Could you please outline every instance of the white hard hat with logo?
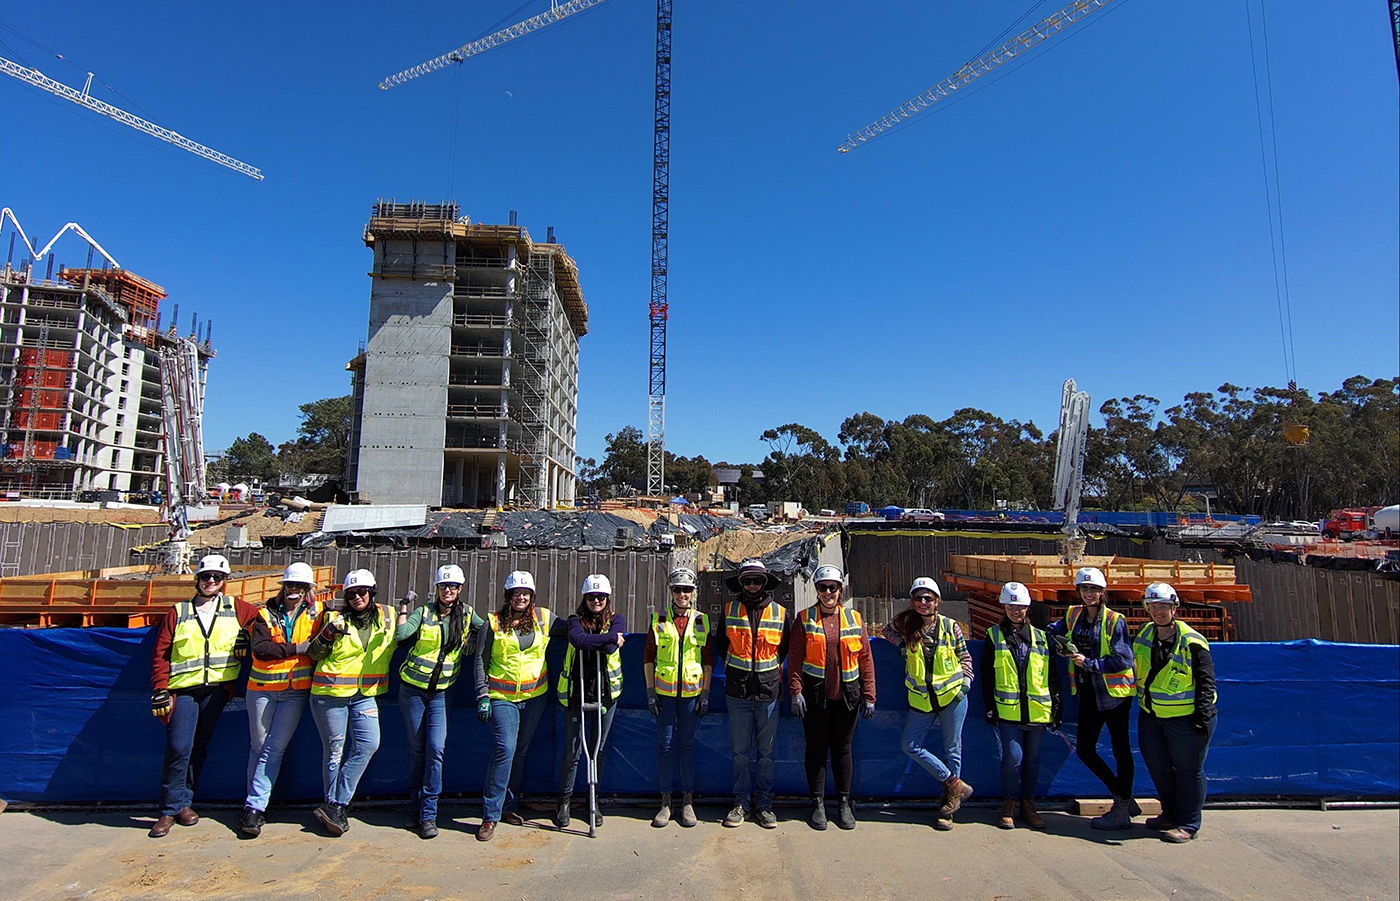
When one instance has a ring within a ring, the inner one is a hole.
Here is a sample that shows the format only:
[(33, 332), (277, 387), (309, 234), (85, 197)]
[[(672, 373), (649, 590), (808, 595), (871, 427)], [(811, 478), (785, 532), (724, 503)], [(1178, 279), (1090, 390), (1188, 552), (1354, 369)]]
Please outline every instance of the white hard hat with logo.
[(231, 568), (228, 559), (224, 556), (215, 554), (206, 556), (201, 559), (195, 572), (196, 575), (207, 572), (217, 572), (226, 575), (231, 575)]
[(1088, 585), (1103, 588), (1107, 587), (1105, 576), (1102, 571), (1094, 567), (1084, 567), (1077, 570), (1074, 577), (1074, 584), (1077, 588), (1082, 585)]
[(308, 564), (303, 562), (293, 562), (287, 566), (281, 579), (281, 583), (295, 583), (309, 585), (315, 585), (314, 572)]
[(813, 584), (818, 584), (822, 582), (831, 582), (844, 583), (844, 578), (841, 569), (834, 565), (822, 565), (817, 568), (812, 577)]
[(436, 574), (435, 585), (450, 584), (461, 585), (465, 583), (465, 578), (464, 573), (460, 566), (453, 564), (446, 564), (439, 567)]
[(611, 595), (612, 591), (609, 579), (606, 575), (598, 574), (590, 574), (585, 579), (582, 585), (581, 592), (585, 596), (593, 594)]
[(374, 576), (368, 569), (356, 569), (348, 573), (343, 584), (344, 591), (348, 592), (353, 589), (367, 588), (371, 591), (371, 595), (377, 593), (377, 584)]
[(941, 599), (941, 591), (937, 581), (929, 577), (917, 577), (912, 584), (909, 593), (911, 599), (917, 591), (924, 590), (928, 590)]
[(1004, 584), (1000, 592), (999, 603), (1006, 606), (1030, 606), (1032, 601), (1028, 590), (1023, 583), (1013, 581)]
[(1179, 599), (1176, 591), (1170, 584), (1162, 582), (1150, 583), (1144, 591), (1143, 600), (1144, 605), (1155, 603), (1169, 603), (1175, 606), (1179, 605)]
[(535, 581), (532, 574), (527, 571), (513, 571), (507, 575), (504, 585), (504, 591), (509, 592), (516, 589), (529, 589), (532, 593), (536, 590)]
[(697, 587), (697, 577), (694, 571), (685, 567), (677, 567), (670, 572), (668, 579), (668, 585), (671, 587), (689, 587), (693, 588)]

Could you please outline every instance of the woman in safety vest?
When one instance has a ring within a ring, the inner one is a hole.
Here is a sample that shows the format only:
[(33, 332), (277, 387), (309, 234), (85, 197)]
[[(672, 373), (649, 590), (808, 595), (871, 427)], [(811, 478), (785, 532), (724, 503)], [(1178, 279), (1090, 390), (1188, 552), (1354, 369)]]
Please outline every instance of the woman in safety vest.
[[(910, 606), (884, 628), (883, 637), (901, 650), (905, 664), (905, 681), (909, 710), (900, 742), (904, 752), (943, 785), (943, 793), (933, 826), (943, 832), (953, 828), (953, 815), (973, 792), (973, 787), (961, 779), (962, 734), (968, 706), (967, 695), (973, 680), (972, 662), (960, 624), (937, 613), (942, 597), (938, 583), (930, 577), (915, 578), (910, 591)], [(943, 755), (941, 759), (926, 747), (925, 738), (935, 723), (939, 726)]]
[(286, 750), (300, 721), (309, 696), (314, 663), (309, 654), (310, 641), (321, 611), (314, 597), (314, 572), (305, 562), (295, 562), (286, 567), (278, 594), (269, 599), (249, 627), (251, 658), (246, 697), (250, 734), (250, 746), (247, 794), (239, 831), (251, 837), (257, 837), (266, 821), (264, 816)]
[(652, 614), (644, 656), (644, 673), (648, 695), (648, 710), (658, 722), (657, 754), (661, 805), (651, 824), (659, 828), (668, 825), (672, 815), (672, 792), (675, 782), (675, 762), (679, 758), (682, 805), (676, 819), (684, 828), (696, 825), (693, 801), (695, 759), (694, 740), (697, 722), (708, 712), (710, 683), (713, 669), (713, 652), (710, 645), (710, 621), (706, 614), (693, 609), (697, 587), (697, 577), (693, 570), (680, 566), (669, 573), (670, 606)]
[(998, 827), (1014, 829), (1018, 805), (1021, 818), (1033, 829), (1046, 828), (1033, 803), (1039, 775), (1040, 750), (1047, 730), (1058, 729), (1060, 722), (1060, 688), (1058, 671), (1051, 658), (1047, 633), (1029, 623), (1030, 598), (1028, 589), (1018, 581), (1004, 584), (999, 599), (1004, 615), (1000, 623), (989, 629), (984, 644), (981, 665), (987, 722), (998, 728), (1001, 761), (1002, 807)]
[(466, 578), (460, 566), (449, 564), (438, 567), (435, 584), (435, 601), (408, 612), (416, 597), (411, 594), (400, 604), (395, 638), (400, 643), (414, 638), (414, 644), (399, 671), (401, 682), (398, 698), (407, 733), (409, 753), (409, 785), (417, 803), (410, 816), (409, 828), (416, 829), (424, 840), (438, 836), (436, 820), (448, 723), (446, 693), (458, 676), (462, 655), (467, 652), (481, 620), (460, 596)]
[(1143, 602), (1152, 620), (1141, 629), (1134, 642), (1134, 667), (1140, 711), (1138, 727), (1139, 747), (1161, 801), (1161, 815), (1147, 819), (1147, 827), (1162, 831), (1162, 840), (1178, 843), (1191, 841), (1199, 830), (1206, 791), (1204, 763), (1217, 721), (1215, 671), (1207, 640), (1196, 631), (1175, 618), (1180, 601), (1173, 587), (1165, 583), (1152, 583), (1145, 589)]
[(374, 574), (362, 569), (349, 572), (344, 583), (345, 612), (326, 612), (308, 651), (317, 662), (312, 678), (311, 710), (322, 739), (324, 802), (312, 811), (331, 836), (340, 836), (350, 829), (346, 812), (358, 784), (381, 740), (377, 698), (388, 690), (390, 661), (395, 648), (395, 616), (392, 607), (375, 603), (377, 589)]
[[(596, 741), (597, 772), (601, 773), (606, 742), (622, 690), (621, 649), (625, 643), (626, 619), (612, 608), (610, 580), (604, 575), (593, 574), (586, 577), (581, 590), (583, 597), (576, 611), (567, 620), (568, 646), (558, 680), (557, 695), (567, 714), (565, 749), (559, 777), (559, 794), (555, 818), (555, 824), (561, 828), (569, 826), (571, 798), (577, 775), (579, 756), (583, 751), (582, 699), (600, 700), (603, 708), (601, 733), (589, 736)], [(603, 684), (599, 687), (595, 654), (603, 654)], [(602, 813), (595, 811), (594, 826), (601, 826)], [(582, 684), (576, 682), (581, 668)]]
[(532, 573), (524, 571), (509, 572), (504, 585), (505, 600), (498, 610), (488, 615), (477, 633), (476, 678), (478, 719), (491, 724), (494, 747), (485, 782), (483, 817), (477, 836), (478, 841), (490, 841), (502, 817), (513, 825), (523, 825), (524, 819), (517, 810), (524, 765), (532, 737), (546, 706), (547, 679), (546, 652), (554, 624), (549, 609), (534, 606), (535, 584)]
[(215, 723), (231, 696), (248, 646), (245, 626), (260, 614), (258, 607), (223, 594), (223, 586), (232, 570), (226, 557), (211, 554), (200, 561), (194, 577), (195, 593), (192, 599), (175, 604), (159, 626), (152, 661), (152, 714), (166, 723), (166, 748), (163, 767), (159, 815), (149, 834), (156, 838), (166, 836), (175, 822), (191, 827), (200, 819), (191, 806)]
[[(1079, 696), (1076, 742), (1076, 755), (1110, 791), (1114, 802), (1109, 812), (1090, 821), (1093, 828), (1107, 830), (1127, 829), (1141, 809), (1133, 798), (1134, 765), (1129, 734), (1130, 699), (1135, 693), (1132, 648), (1128, 638), (1126, 618), (1106, 605), (1106, 580), (1102, 571), (1091, 566), (1078, 569), (1074, 578), (1081, 604), (1070, 607), (1065, 618), (1050, 624), (1046, 631), (1058, 643), (1064, 641), (1064, 655), (1069, 658), (1070, 693)], [(1109, 732), (1117, 773), (1098, 754), (1097, 744), (1105, 724)]]
[(843, 576), (838, 566), (819, 566), (812, 577), (817, 593), (817, 604), (800, 612), (789, 648), (788, 681), (794, 715), (803, 720), (806, 745), (805, 765), (812, 805), (808, 823), (816, 830), (826, 830), (825, 792), (828, 755), (838, 799), (836, 823), (840, 829), (855, 829), (856, 823), (850, 799), (852, 772), (852, 744), (858, 713), (866, 719), (874, 716), (876, 701), (875, 673), (867, 633), (859, 612), (842, 607)]

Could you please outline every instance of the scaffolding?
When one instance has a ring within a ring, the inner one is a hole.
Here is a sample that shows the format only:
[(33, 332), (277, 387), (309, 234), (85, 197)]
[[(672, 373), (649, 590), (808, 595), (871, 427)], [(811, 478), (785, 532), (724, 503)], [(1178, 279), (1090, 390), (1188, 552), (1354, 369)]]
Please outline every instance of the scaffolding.
[(553, 337), (553, 306), (555, 294), (554, 255), (536, 248), (522, 269), (524, 278), (516, 280), (517, 294), (515, 298), (518, 342), (513, 343), (512, 363), (518, 364), (512, 371), (512, 388), (519, 394), (520, 404), (512, 406), (511, 416), (520, 428), (519, 479), (517, 489), (519, 506), (536, 509), (548, 506), (549, 446), (549, 425), (547, 420), (551, 383), (549, 351)]

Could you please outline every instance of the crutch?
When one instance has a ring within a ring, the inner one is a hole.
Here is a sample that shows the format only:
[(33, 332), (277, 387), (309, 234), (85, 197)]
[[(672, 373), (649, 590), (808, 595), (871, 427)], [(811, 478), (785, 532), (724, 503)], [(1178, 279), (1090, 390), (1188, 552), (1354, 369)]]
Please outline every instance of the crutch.
[[(602, 687), (603, 670), (602, 663), (603, 656), (599, 651), (580, 651), (575, 657), (576, 668), (575, 683), (578, 687), (580, 707), (580, 732), (585, 760), (585, 774), (588, 787), (588, 814), (589, 836), (596, 837), (597, 789), (598, 775), (597, 758), (600, 751), (603, 720)], [(589, 700), (583, 675), (585, 655), (593, 661), (596, 675), (594, 699)], [(593, 733), (593, 741), (589, 738), (590, 725)], [(594, 744), (594, 740), (598, 741), (598, 748)]]

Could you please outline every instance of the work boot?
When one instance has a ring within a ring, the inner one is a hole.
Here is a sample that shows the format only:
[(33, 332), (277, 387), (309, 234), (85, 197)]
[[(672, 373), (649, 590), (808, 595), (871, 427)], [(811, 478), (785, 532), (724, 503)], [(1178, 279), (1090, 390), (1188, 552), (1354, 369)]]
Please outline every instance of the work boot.
[(694, 827), (697, 821), (692, 802), (693, 798), (691, 792), (684, 792), (682, 795), (682, 807), (677, 819), (680, 825), (687, 828)]
[(1156, 816), (1148, 818), (1143, 825), (1150, 829), (1160, 831), (1167, 831), (1176, 828), (1176, 824), (1165, 812)]
[(1194, 839), (1197, 832), (1178, 827), (1161, 832), (1161, 840), (1172, 843), (1185, 843)]
[(314, 816), (323, 826), (328, 834), (334, 837), (338, 837), (344, 834), (348, 827), (342, 825), (341, 821), (343, 814), (337, 809), (341, 806), (331, 802), (324, 802), (313, 809)]
[(601, 826), (603, 822), (603, 816), (600, 808), (595, 808), (593, 812), (593, 826), (596, 828)]
[(198, 823), (200, 818), (197, 813), (189, 807), (184, 807), (176, 816), (176, 821), (183, 826), (192, 826)]
[(746, 817), (746, 810), (742, 805), (736, 804), (724, 817), (722, 823), (724, 826), (733, 828), (741, 826)]
[(338, 824), (342, 830), (342, 834), (349, 831), (350, 825), (348, 818), (348, 804), (336, 804), (336, 811), (338, 819)]
[(672, 796), (670, 792), (663, 792), (661, 795), (661, 803), (660, 808), (651, 821), (652, 826), (658, 828), (663, 828), (669, 824), (672, 815), (671, 800)]
[(1129, 812), (1129, 806), (1127, 800), (1114, 797), (1111, 809), (1103, 815), (1090, 819), (1091, 828), (1102, 830), (1117, 830), (1126, 829), (1131, 826), (1131, 818)]
[(765, 807), (756, 811), (755, 816), (755, 821), (761, 827), (768, 829), (776, 828), (777, 824), (777, 819), (775, 814), (771, 807)]
[(570, 811), (571, 803), (571, 797), (567, 796), (561, 796), (558, 800), (554, 820), (555, 825), (561, 829), (567, 828), (571, 822), (571, 815)]
[(421, 838), (426, 839), (431, 839), (436, 838), (439, 834), (439, 830), (435, 820), (425, 819), (419, 824), (418, 831)]
[(1137, 816), (1141, 815), (1143, 811), (1141, 807), (1137, 801), (1129, 796), (1126, 800), (1130, 819)]
[(944, 800), (938, 811), (940, 819), (950, 819), (965, 800), (973, 794), (973, 787), (956, 776), (952, 776), (944, 782)]
[(946, 817), (940, 812), (936, 816), (933, 825), (934, 829), (940, 831), (950, 831), (953, 827), (953, 821), (951, 815)]
[(823, 795), (816, 795), (812, 797), (812, 808), (809, 818), (809, 824), (813, 829), (821, 831), (827, 829), (828, 825), (828, 821), (825, 808), (825, 799)]
[(1015, 825), (1016, 803), (1014, 799), (1004, 798), (1002, 802), (1001, 815), (997, 823), (1000, 828), (1007, 829), (1014, 829)]
[(526, 823), (522, 815), (515, 811), (504, 813), (502, 820), (507, 823), (513, 826), (522, 826)]
[(419, 807), (415, 805), (404, 812), (404, 828), (411, 831), (417, 831), (421, 825), (422, 819)]
[(488, 842), (493, 838), (497, 825), (496, 821), (483, 821), (476, 834), (476, 839), (480, 842)]
[(838, 827), (844, 830), (853, 830), (856, 826), (856, 820), (854, 816), (853, 807), (850, 798), (848, 794), (840, 794), (838, 800), (838, 808), (836, 818), (836, 823)]
[(238, 828), (241, 833), (250, 837), (258, 837), (265, 820), (263, 813), (250, 807), (245, 807)]
[(153, 825), (148, 833), (149, 837), (156, 838), (160, 838), (166, 836), (175, 823), (175, 817), (167, 815), (163, 815), (158, 818)]
[(1030, 828), (1037, 829), (1046, 829), (1046, 824), (1035, 808), (1033, 799), (1025, 798), (1020, 801), (1020, 812), (1023, 819)]

